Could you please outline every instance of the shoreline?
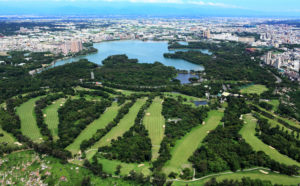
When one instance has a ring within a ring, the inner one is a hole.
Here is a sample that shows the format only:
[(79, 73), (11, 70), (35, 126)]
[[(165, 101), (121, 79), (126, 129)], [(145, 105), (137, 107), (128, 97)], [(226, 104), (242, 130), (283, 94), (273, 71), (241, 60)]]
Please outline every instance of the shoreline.
[[(45, 67), (43, 67), (29, 71), (30, 76), (31, 75), (34, 75), (38, 73), (40, 73), (45, 70), (47, 70), (56, 66), (57, 63), (61, 61), (66, 60), (73, 58), (83, 57), (91, 54), (99, 52), (98, 50), (93, 52), (80, 55), (66, 56), (63, 57), (55, 60), (50, 63), (50, 64)], [(148, 40), (132, 39), (128, 39), (120, 40), (122, 39), (119, 39), (115, 40), (111, 40), (96, 42), (90, 42), (92, 43), (94, 48), (95, 44), (98, 44), (106, 42), (119, 42), (134, 41), (143, 42), (158, 43), (162, 42), (167, 43), (170, 41), (168, 40)], [(196, 71), (198, 70), (185, 70), (187, 71), (189, 72), (192, 71)], [(178, 69), (176, 70), (182, 71), (186, 71), (184, 70)], [(171, 51), (172, 51), (172, 49), (170, 50), (169, 48), (167, 49)], [(202, 71), (205, 69), (201, 70)]]

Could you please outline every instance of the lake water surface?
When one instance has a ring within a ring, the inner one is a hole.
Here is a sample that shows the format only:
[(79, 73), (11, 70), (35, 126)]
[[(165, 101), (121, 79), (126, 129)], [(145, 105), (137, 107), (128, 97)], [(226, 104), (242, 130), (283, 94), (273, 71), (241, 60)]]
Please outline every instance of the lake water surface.
[[(97, 64), (102, 64), (102, 61), (108, 57), (108, 56), (120, 54), (126, 54), (130, 58), (134, 58), (138, 59), (140, 63), (153, 63), (157, 61), (167, 66), (172, 66), (177, 69), (184, 70), (195, 70), (200, 71), (204, 70), (203, 65), (197, 65), (181, 59), (174, 59), (164, 58), (163, 53), (175, 52), (171, 50), (168, 50), (168, 43), (166, 42), (147, 41), (131, 40), (124, 41), (113, 41), (97, 43), (94, 44), (94, 47), (98, 49), (98, 52), (96, 53), (70, 58), (58, 61), (56, 63), (54, 66), (62, 65), (66, 63), (77, 61), (80, 59), (86, 59)], [(199, 50), (204, 53), (209, 54), (210, 52), (206, 50)]]
[(181, 83), (182, 84), (189, 84), (190, 83), (189, 78), (194, 78), (192, 77), (199, 79), (199, 76), (188, 73), (189, 74), (178, 73), (177, 77), (174, 79), (178, 79)]

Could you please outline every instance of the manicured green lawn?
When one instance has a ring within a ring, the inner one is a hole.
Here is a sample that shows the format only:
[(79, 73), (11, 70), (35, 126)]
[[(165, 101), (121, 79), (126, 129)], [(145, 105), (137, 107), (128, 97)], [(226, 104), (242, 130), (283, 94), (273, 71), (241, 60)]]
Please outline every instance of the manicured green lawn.
[(187, 104), (192, 105), (190, 106), (196, 107), (194, 103), (194, 101), (202, 101), (207, 99), (195, 97), (193, 96), (189, 96), (184, 94), (173, 92), (165, 92), (164, 95), (168, 97), (171, 97), (177, 99), (179, 96), (183, 98), (184, 99), (184, 103)]
[(164, 136), (165, 124), (165, 120), (161, 113), (162, 111), (162, 99), (156, 97), (153, 101), (152, 105), (150, 106), (146, 112), (143, 122), (145, 126), (149, 133), (149, 136), (151, 140), (152, 146), (152, 160), (158, 159), (157, 158), (159, 154), (158, 153), (160, 146), (162, 140)]
[(270, 158), (281, 163), (288, 165), (296, 165), (300, 166), (300, 163), (280, 153), (275, 149), (269, 148), (271, 147), (264, 143), (259, 139), (255, 136), (256, 120), (254, 117), (248, 114), (246, 115), (244, 115), (244, 119), (245, 123), (243, 127), (240, 132), (240, 133), (247, 143), (256, 151), (262, 151), (266, 153), (266, 154), (270, 156)]
[(268, 90), (268, 89), (265, 85), (261, 85), (257, 84), (255, 85), (251, 85), (247, 87), (241, 89), (240, 91), (241, 93), (252, 94), (259, 94), (259, 95), (264, 92)]
[(107, 124), (109, 124), (116, 116), (120, 107), (116, 102), (114, 102), (111, 107), (107, 108), (107, 109), (99, 118), (95, 120), (84, 129), (80, 134), (74, 141), (73, 143), (69, 145), (66, 149), (73, 153), (74, 154), (78, 153), (78, 152), (80, 149), (80, 145), (83, 140), (87, 140), (91, 138), (97, 131), (99, 129), (105, 128)]
[(220, 124), (220, 120), (221, 120), (223, 116), (223, 112), (218, 110), (214, 110), (209, 112), (208, 116), (205, 121), (205, 125), (200, 125), (194, 128), (190, 133), (186, 134), (183, 138), (178, 141), (177, 142), (175, 146), (172, 150), (171, 152), (172, 156), (171, 160), (168, 161), (162, 170), (168, 175), (171, 171), (179, 173), (181, 169), (187, 167), (191, 167), (191, 165), (188, 161), (188, 159), (195, 151), (201, 144), (203, 140), (207, 135), (209, 131), (213, 130)]
[(269, 172), (269, 174), (265, 174), (261, 173), (258, 169), (253, 171), (247, 172), (239, 172), (222, 175), (216, 176), (214, 176), (197, 181), (189, 182), (175, 181), (173, 182), (173, 186), (186, 186), (187, 184), (190, 186), (199, 186), (203, 185), (207, 182), (214, 177), (219, 181), (227, 179), (240, 180), (244, 177), (249, 177), (252, 179), (258, 179), (262, 180), (271, 181), (273, 185), (274, 184), (292, 185), (296, 185), (300, 182), (300, 178), (298, 177), (293, 177), (285, 175), (274, 173), (267, 171), (265, 172)]
[(42, 136), (40, 132), (40, 130), (37, 125), (35, 116), (34, 112), (35, 102), (42, 97), (38, 97), (36, 98), (30, 99), (30, 100), (24, 103), (19, 107), (17, 109), (17, 113), (20, 118), (21, 124), (21, 128), (22, 134), (30, 138), (31, 140), (36, 141), (40, 141), (42, 140)]
[(43, 110), (43, 111), (45, 118), (44, 117), (45, 122), (50, 130), (54, 140), (58, 140), (59, 139), (58, 134), (58, 127), (59, 121), (58, 112), (57, 112), (60, 107), (64, 104), (65, 100), (63, 97), (62, 99), (61, 99), (54, 101), (52, 105), (50, 105)]
[(118, 89), (114, 89), (114, 90), (123, 94), (126, 96), (130, 96), (132, 94), (138, 94), (149, 93), (147, 92), (138, 91), (126, 90)]
[(272, 105), (273, 105), (272, 111), (274, 112), (277, 111), (279, 104), (279, 100), (274, 100), (276, 99), (272, 100), (268, 101), (270, 102), (266, 102), (268, 103)]
[(115, 127), (108, 133), (106, 135), (93, 145), (91, 149), (97, 149), (104, 146), (110, 145), (111, 140), (120, 137), (133, 126), (135, 118), (136, 118), (138, 112), (142, 105), (146, 102), (146, 98), (141, 98), (143, 99), (138, 99), (135, 104), (131, 107), (129, 113), (124, 116), (120, 121), (118, 125)]
[(142, 173), (145, 175), (150, 175), (151, 173), (150, 169), (150, 165), (146, 163), (147, 164), (126, 163), (120, 161), (114, 160), (110, 160), (102, 158), (99, 158), (98, 161), (100, 163), (103, 165), (103, 170), (108, 173), (115, 174), (116, 168), (119, 164), (120, 165), (122, 166), (121, 171), (121, 175), (127, 175), (129, 174), (131, 170)]
[(13, 136), (12, 134), (8, 133), (5, 131), (0, 127), (0, 134), (3, 134), (3, 136), (0, 136), (0, 143), (4, 143), (2, 142), (12, 144), (15, 142), (16, 142), (16, 140)]

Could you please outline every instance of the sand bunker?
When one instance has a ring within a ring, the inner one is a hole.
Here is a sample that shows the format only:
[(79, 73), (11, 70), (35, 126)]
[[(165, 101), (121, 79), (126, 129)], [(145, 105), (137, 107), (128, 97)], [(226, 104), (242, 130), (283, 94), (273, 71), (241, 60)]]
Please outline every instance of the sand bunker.
[(262, 170), (258, 170), (262, 173), (265, 174), (270, 174), (267, 172)]
[(270, 148), (274, 150), (275, 148), (271, 146), (269, 146)]

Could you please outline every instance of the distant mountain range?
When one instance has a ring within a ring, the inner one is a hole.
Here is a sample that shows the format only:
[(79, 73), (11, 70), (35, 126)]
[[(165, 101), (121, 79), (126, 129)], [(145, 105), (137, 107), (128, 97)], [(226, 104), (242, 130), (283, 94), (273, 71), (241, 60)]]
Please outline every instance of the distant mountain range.
[(7, 2), (0, 2), (0, 15), (30, 15), (53, 16), (80, 15), (84, 16), (88, 15), (107, 16), (114, 16), (118, 15), (123, 16), (191, 16), (242, 16), (261, 17), (265, 16), (276, 17), (300, 17), (300, 12), (265, 12), (248, 10), (236, 8), (228, 8), (208, 6), (201, 6), (185, 4), (156, 4), (134, 3), (130, 3), (130, 5), (127, 3), (109, 3), (93, 4), (93, 2), (79, 6), (78, 5), (74, 6), (49, 3), (45, 2), (42, 6), (41, 4), (37, 5), (31, 2), (16, 4), (13, 5), (8, 3)]

